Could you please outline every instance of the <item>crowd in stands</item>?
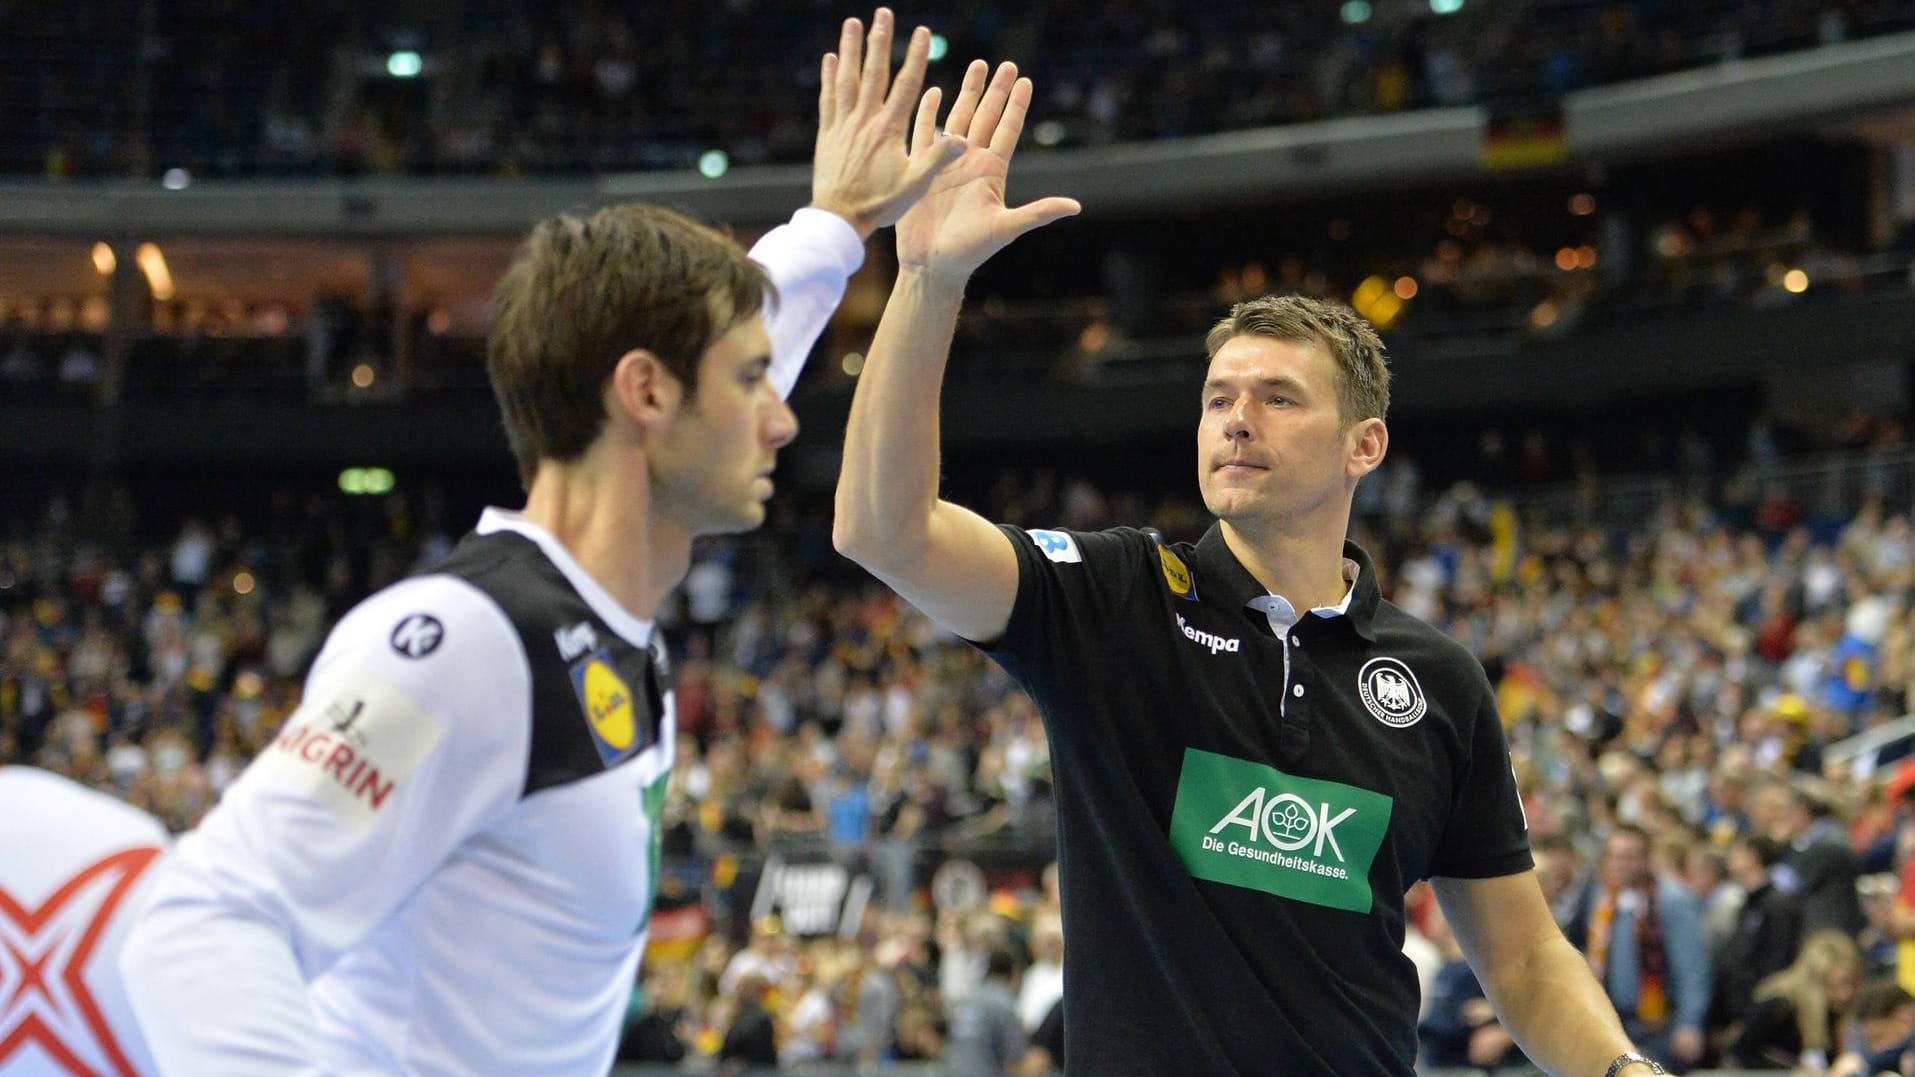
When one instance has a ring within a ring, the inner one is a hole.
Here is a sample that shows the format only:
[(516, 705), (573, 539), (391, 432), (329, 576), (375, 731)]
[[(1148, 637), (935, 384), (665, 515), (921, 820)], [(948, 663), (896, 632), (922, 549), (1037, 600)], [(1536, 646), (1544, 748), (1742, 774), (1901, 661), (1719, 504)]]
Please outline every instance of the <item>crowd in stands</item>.
[[(1879, 1050), (1900, 1073), (1915, 1008), (1915, 773), (1889, 749), (1850, 759), (1834, 746), (1907, 714), (1915, 687), (1915, 513), (1905, 497), (1825, 519), (1785, 505), (1740, 506), (1720, 479), (1635, 520), (1569, 522), (1523, 506), (1521, 474), (1422, 492), (1413, 467), (1397, 464), (1360, 503), (1354, 536), (1373, 552), (1389, 597), (1471, 647), (1498, 688), (1545, 894), (1643, 1043), (1665, 1053), (1762, 1069)], [(680, 756), (666, 812), (666, 877), (624, 1054), (652, 1061), (719, 1057), (756, 1063), (941, 1058), (957, 1073), (1046, 1072), (1062, 1050), (1053, 1008), (1061, 992), (1047, 741), (1031, 704), (999, 670), (833, 554), (825, 515), (789, 504), (765, 532), (705, 545), (666, 620), (675, 647)], [(301, 677), (332, 620), (368, 591), (444, 556), (463, 525), (430, 490), (365, 500), (283, 494), (256, 520), (143, 521), (123, 489), (68, 499), (0, 531), (0, 762), (32, 763), (114, 792), (182, 831), (196, 821), (298, 705)], [(1432, 1065), (1519, 1064), (1432, 900), (1417, 899), (1406, 949), (1425, 978), (1425, 1054)], [(1078, 478), (1003, 479), (982, 508), (1020, 526), (1149, 525), (1194, 540), (1206, 522), (1189, 500), (1106, 490)], [(870, 903), (845, 921), (754, 909), (752, 886), (773, 859), (838, 866), (870, 882)], [(931, 885), (940, 863), (973, 858), (992, 866), (988, 893)], [(1902, 428), (1887, 423), (1853, 436), (1876, 445)]]
[[(282, 8), (187, 0), (156, 16), (152, 2), (99, 0), (77, 15), (30, 4), (0, 10), (0, 171), (51, 176), (267, 174), (535, 174), (691, 167), (713, 147), (740, 163), (803, 161), (811, 150), (816, 63), (849, 8), (825, 3), (499, 4), (455, 3), (384, 11), (339, 0)], [(1911, 15), (1895, 0), (1714, 0), (1676, 5), (1627, 0), (1316, 4), (1081, 2), (976, 7), (939, 1), (900, 12), (941, 32), (950, 49), (941, 76), (975, 56), (1016, 58), (1038, 82), (1032, 129), (1042, 144), (1097, 144), (1477, 102), (1523, 108), (1582, 87), (1905, 28)]]

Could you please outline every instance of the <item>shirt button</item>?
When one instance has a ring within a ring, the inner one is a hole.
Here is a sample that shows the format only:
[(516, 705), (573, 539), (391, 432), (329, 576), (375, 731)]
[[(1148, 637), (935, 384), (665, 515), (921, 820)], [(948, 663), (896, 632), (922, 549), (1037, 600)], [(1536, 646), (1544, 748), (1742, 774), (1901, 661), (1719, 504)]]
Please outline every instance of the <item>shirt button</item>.
[(1298, 684), (1293, 687), (1293, 695), (1297, 697), (1302, 697), (1305, 693), (1304, 685)]
[(1290, 638), (1291, 645), (1300, 647), (1302, 643), (1300, 636), (1293, 634)]

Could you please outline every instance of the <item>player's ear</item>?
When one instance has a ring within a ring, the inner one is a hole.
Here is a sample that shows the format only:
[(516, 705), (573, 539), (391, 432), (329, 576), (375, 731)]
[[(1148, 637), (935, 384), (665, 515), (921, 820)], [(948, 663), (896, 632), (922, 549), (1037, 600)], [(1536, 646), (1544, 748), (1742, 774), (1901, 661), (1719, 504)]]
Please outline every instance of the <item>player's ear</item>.
[(608, 413), (625, 417), (644, 430), (656, 427), (675, 413), (683, 397), (683, 385), (653, 352), (643, 349), (633, 349), (621, 357), (615, 367), (606, 389)]

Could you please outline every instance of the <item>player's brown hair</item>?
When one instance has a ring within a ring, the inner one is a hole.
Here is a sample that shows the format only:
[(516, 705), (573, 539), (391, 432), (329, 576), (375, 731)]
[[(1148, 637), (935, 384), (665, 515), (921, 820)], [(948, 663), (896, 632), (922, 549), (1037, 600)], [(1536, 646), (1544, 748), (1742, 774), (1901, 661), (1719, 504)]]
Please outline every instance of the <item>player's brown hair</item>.
[(523, 483), (529, 488), (540, 460), (576, 460), (596, 439), (605, 422), (604, 387), (620, 359), (635, 348), (649, 351), (684, 385), (688, 401), (696, 394), (699, 359), (715, 340), (759, 311), (771, 286), (765, 272), (728, 236), (681, 214), (653, 206), (625, 203), (586, 215), (567, 213), (544, 219), (533, 229), (493, 293), (486, 366)]
[(1340, 422), (1344, 425), (1367, 418), (1385, 418), (1388, 409), (1390, 374), (1382, 342), (1373, 327), (1349, 307), (1301, 296), (1266, 296), (1237, 303), (1206, 335), (1207, 357), (1212, 358), (1231, 339), (1249, 334), (1297, 344), (1317, 343), (1325, 348), (1338, 366), (1337, 387)]

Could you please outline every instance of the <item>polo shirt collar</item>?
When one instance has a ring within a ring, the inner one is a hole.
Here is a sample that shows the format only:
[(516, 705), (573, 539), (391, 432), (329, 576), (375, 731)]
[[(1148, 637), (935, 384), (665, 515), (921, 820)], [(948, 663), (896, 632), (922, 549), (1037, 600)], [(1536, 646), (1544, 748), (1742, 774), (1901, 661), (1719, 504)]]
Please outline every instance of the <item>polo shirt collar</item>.
[[(1220, 523), (1215, 523), (1195, 546), (1194, 557), (1197, 588), (1207, 601), (1230, 607), (1247, 609), (1260, 620), (1266, 619), (1263, 611), (1249, 605), (1254, 601), (1265, 597), (1270, 593), (1235, 557), (1223, 536)], [(1346, 614), (1352, 628), (1366, 641), (1375, 642), (1374, 621), (1381, 598), (1373, 564), (1368, 554), (1359, 546), (1346, 540), (1342, 557), (1357, 564), (1357, 575), (1352, 589), (1346, 596)]]

